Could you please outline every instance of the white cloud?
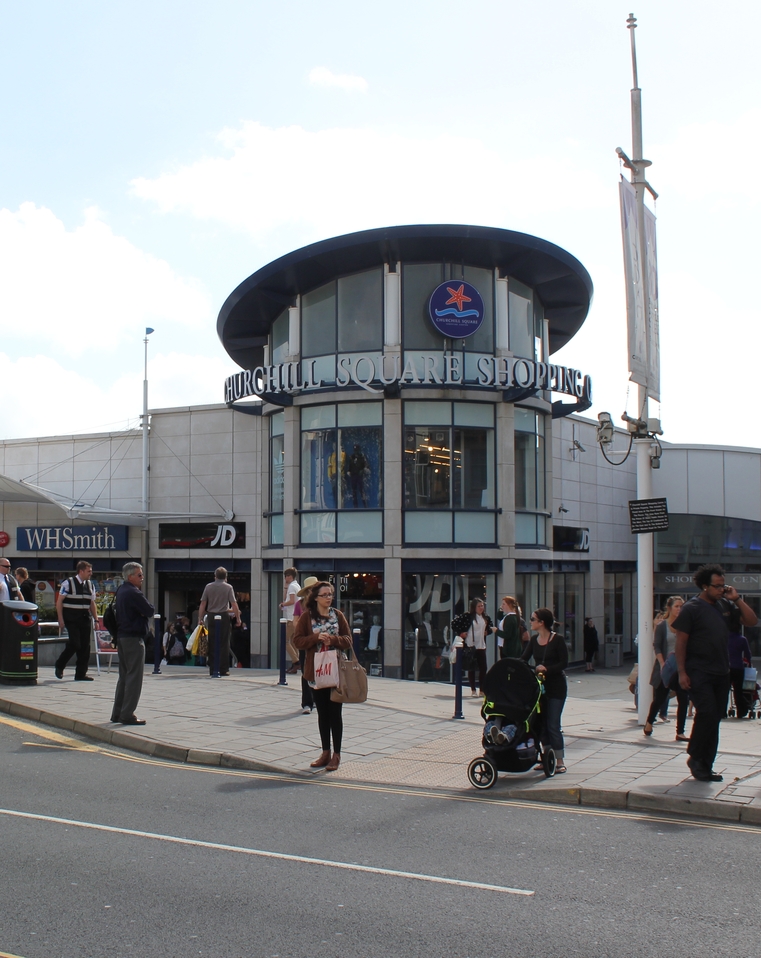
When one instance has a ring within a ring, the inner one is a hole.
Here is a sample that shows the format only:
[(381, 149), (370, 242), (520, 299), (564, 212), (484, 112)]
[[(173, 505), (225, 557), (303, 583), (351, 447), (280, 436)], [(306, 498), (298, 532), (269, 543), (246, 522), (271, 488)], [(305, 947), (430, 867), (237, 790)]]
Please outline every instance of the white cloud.
[[(143, 402), (143, 370), (141, 365), (104, 386), (87, 373), (87, 368), (69, 369), (53, 358), (39, 354), (14, 360), (0, 351), (0, 377), (8, 407), (3, 426), (3, 435), (5, 439), (97, 432), (117, 431), (138, 426)], [(148, 365), (149, 409), (223, 402), (224, 379), (238, 369), (231, 360), (199, 354), (168, 352), (150, 357)]]
[(700, 200), (705, 201), (710, 209), (717, 210), (730, 206), (746, 208), (758, 204), (759, 192), (755, 185), (754, 168), (755, 160), (761, 152), (761, 109), (753, 109), (727, 122), (712, 121), (679, 127), (673, 139), (664, 144), (654, 144), (650, 153), (657, 158), (652, 175), (659, 191), (669, 190), (687, 197), (693, 202)]
[[(208, 324), (214, 312), (199, 282), (179, 277), (167, 263), (140, 250), (124, 238), (114, 234), (95, 209), (86, 210), (83, 223), (71, 231), (48, 209), (26, 202), (16, 212), (0, 209), (0, 316), (35, 342), (43, 342), (59, 355), (80, 356), (91, 351), (96, 342), (99, 351), (111, 351), (147, 327), (165, 328), (169, 324), (187, 331)], [(29, 348), (20, 339), (14, 346)]]
[(140, 178), (131, 182), (135, 195), (154, 202), (162, 212), (185, 212), (202, 219), (218, 220), (263, 242), (287, 228), (295, 229), (302, 243), (349, 231), (402, 223), (474, 223), (514, 228), (529, 227), (539, 214), (560, 209), (580, 212), (607, 204), (610, 191), (594, 173), (568, 159), (562, 176), (553, 157), (527, 157), (511, 162), (480, 140), (451, 134), (416, 138), (364, 128), (340, 128), (311, 132), (297, 126), (272, 128), (246, 121), (237, 129), (225, 129), (218, 138), (230, 155), (205, 158), (153, 179)]
[(324, 66), (319, 66), (312, 69), (308, 75), (308, 80), (312, 85), (329, 88), (339, 88), (351, 92), (367, 93), (368, 83), (363, 77), (349, 74), (336, 74)]

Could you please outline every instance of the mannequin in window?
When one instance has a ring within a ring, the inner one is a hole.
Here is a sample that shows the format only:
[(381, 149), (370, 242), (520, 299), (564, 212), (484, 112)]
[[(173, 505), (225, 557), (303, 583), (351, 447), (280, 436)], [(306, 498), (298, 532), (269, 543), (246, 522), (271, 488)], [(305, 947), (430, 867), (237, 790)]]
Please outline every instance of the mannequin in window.
[(354, 508), (359, 508), (361, 504), (365, 509), (368, 505), (367, 498), (365, 494), (365, 473), (368, 469), (367, 461), (363, 454), (360, 446), (355, 443), (353, 453), (346, 459), (345, 472), (353, 502)]
[(377, 616), (373, 616), (373, 623), (370, 628), (368, 645), (367, 648), (370, 651), (374, 651), (379, 648), (380, 640), (380, 633), (382, 632), (382, 628), (380, 624), (380, 618)]
[(433, 644), (432, 627), (432, 614), (429, 612), (425, 612), (424, 617), (423, 628), (426, 635), (426, 639), (429, 646)]

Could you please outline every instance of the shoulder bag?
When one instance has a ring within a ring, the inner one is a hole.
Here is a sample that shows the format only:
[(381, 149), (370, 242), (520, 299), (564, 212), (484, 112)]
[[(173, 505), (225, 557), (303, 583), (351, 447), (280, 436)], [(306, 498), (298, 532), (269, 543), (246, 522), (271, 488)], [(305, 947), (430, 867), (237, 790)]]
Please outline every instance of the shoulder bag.
[(338, 656), (338, 687), (332, 688), (330, 697), (332, 701), (350, 704), (358, 704), (367, 701), (368, 689), (367, 674), (357, 659), (355, 653), (351, 652), (351, 659), (343, 650)]

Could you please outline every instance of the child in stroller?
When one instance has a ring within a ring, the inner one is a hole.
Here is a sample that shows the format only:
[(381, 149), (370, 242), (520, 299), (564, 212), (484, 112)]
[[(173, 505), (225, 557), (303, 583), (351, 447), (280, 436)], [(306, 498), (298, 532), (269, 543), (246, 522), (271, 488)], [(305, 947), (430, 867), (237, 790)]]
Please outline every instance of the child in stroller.
[(540, 761), (546, 777), (554, 775), (556, 763), (555, 754), (551, 748), (542, 748), (540, 741), (540, 717), (543, 689), (541, 680), (527, 664), (518, 659), (505, 658), (495, 663), (486, 675), (484, 683), (484, 702), (481, 713), (485, 723), (482, 741), (485, 755), (472, 761), (468, 768), (468, 778), (477, 789), (491, 788), (500, 772), (520, 773), (530, 770)]

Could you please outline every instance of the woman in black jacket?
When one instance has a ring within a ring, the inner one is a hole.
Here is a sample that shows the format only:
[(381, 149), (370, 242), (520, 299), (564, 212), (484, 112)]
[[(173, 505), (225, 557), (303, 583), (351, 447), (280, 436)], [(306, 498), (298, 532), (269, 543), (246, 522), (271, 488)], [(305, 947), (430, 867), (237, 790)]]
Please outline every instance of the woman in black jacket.
[[(554, 750), (557, 760), (556, 775), (567, 771), (564, 761), (564, 741), (561, 729), (561, 717), (567, 695), (567, 684), (564, 670), (568, 663), (568, 652), (564, 638), (551, 630), (555, 618), (549, 609), (539, 608), (530, 617), (530, 627), (534, 632), (521, 658), (527, 662), (533, 657), (536, 673), (543, 675), (545, 693), (541, 701), (543, 723), (542, 739), (544, 744)], [(536, 769), (544, 768), (540, 763)]]

